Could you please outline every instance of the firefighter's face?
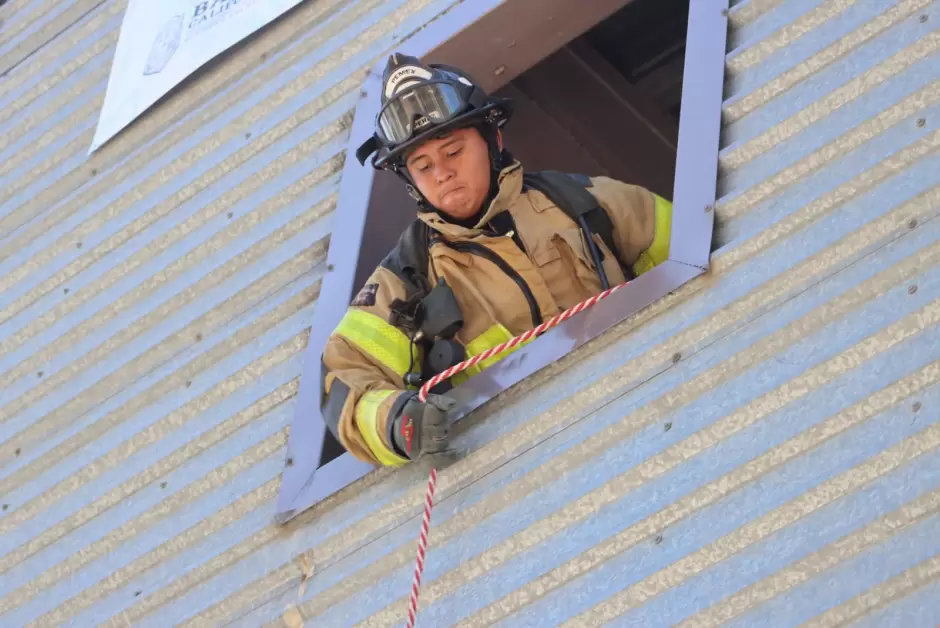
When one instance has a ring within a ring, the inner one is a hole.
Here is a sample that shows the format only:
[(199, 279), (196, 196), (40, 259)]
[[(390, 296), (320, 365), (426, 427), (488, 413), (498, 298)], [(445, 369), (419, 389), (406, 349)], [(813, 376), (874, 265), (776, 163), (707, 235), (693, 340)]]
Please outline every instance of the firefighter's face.
[(426, 141), (407, 158), (407, 168), (419, 190), (434, 207), (448, 215), (458, 219), (468, 218), (478, 212), (488, 195), (490, 183), (490, 163), (487, 143), (475, 128), (457, 129), (443, 137)]

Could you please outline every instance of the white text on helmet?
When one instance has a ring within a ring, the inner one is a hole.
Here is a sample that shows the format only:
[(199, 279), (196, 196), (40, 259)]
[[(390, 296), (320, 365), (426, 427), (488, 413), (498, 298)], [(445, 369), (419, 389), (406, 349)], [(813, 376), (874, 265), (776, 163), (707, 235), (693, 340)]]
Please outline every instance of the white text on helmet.
[(432, 74), (424, 68), (413, 66), (404, 66), (394, 71), (389, 77), (385, 86), (385, 97), (390, 98), (399, 90), (411, 83), (421, 80), (426, 80), (432, 78)]

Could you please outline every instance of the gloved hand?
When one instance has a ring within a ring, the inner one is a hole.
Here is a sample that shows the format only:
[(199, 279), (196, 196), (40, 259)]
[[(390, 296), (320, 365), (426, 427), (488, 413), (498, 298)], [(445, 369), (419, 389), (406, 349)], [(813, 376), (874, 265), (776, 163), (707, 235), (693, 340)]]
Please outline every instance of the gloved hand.
[(404, 403), (397, 415), (390, 424), (390, 435), (394, 445), (398, 450), (411, 460), (415, 460), (426, 454), (433, 455), (447, 451), (450, 428), (447, 412), (453, 409), (456, 403), (452, 398), (441, 395), (429, 395), (426, 403), (419, 402), (417, 395), (411, 395)]

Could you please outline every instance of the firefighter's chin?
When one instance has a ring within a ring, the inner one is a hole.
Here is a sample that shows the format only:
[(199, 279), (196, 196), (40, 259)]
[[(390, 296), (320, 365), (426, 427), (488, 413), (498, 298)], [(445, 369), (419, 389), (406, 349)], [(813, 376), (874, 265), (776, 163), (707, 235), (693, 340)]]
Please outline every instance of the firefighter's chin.
[(440, 199), (438, 206), (439, 210), (452, 217), (458, 219), (464, 219), (476, 214), (478, 209), (468, 187), (460, 187), (444, 194)]

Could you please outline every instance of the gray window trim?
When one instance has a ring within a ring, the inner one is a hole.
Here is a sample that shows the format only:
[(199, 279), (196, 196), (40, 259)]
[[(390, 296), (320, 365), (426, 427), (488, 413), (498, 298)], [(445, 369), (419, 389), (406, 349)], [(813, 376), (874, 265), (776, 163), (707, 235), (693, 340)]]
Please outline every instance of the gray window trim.
[[(674, 216), (669, 259), (587, 311), (561, 325), (452, 391), (458, 403), (453, 420), (459, 419), (509, 387), (555, 361), (707, 270), (709, 261), (716, 193), (729, 0), (696, 0), (690, 4), (674, 194)], [(355, 158), (355, 147), (372, 133), (383, 59), (367, 77), (354, 118), (339, 194), (338, 207), (342, 207), (342, 220), (335, 219), (327, 262), (329, 270), (323, 280), (304, 362), (275, 519), (282, 524), (375, 469), (345, 452), (319, 469), (326, 427), (319, 409), (320, 355), (329, 335), (341, 319), (354, 292), (357, 276), (369, 270), (348, 251), (358, 251), (365, 232), (369, 203), (376, 177), (372, 167), (362, 167)], [(457, 5), (398, 48), (422, 58), (501, 5), (501, 0), (476, 0)]]

